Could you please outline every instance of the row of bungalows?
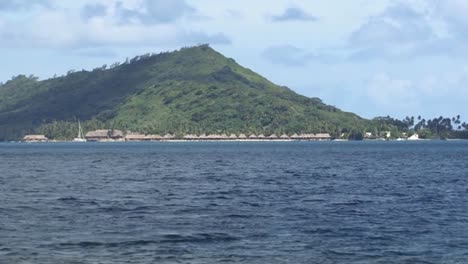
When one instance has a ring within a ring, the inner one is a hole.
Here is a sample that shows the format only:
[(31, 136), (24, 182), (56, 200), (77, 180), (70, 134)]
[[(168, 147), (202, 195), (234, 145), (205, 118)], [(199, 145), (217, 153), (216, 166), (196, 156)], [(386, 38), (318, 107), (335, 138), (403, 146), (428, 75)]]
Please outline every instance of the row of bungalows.
[(190, 134), (183, 136), (182, 140), (193, 141), (215, 141), (244, 140), (266, 140), (264, 141), (273, 140), (332, 140), (330, 134), (326, 133), (320, 133), (318, 134), (294, 134), (290, 136), (285, 134), (278, 136), (274, 134), (267, 136), (260, 134), (261, 135), (252, 134), (248, 135), (244, 134), (235, 135), (237, 134), (230, 134), (229, 136), (226, 134), (210, 134), (208, 135), (204, 134), (198, 135)]
[(164, 141), (176, 139), (176, 137), (175, 136), (171, 134), (167, 134), (163, 136), (157, 134), (153, 135), (150, 134), (146, 135), (142, 134), (138, 134), (130, 133), (132, 134), (127, 134), (125, 137), (125, 141), (141, 142), (146, 141)]
[[(278, 136), (274, 134), (266, 136), (262, 134), (259, 135), (253, 134), (248, 135), (244, 134), (230, 134), (229, 136), (226, 134), (203, 134), (199, 135), (191, 134), (186, 135), (181, 138), (171, 134), (167, 134), (163, 136), (156, 134), (154, 135), (150, 134), (128, 133), (125, 136), (123, 131), (119, 130), (103, 129), (105, 130), (98, 130), (87, 132), (85, 136), (86, 140), (90, 142), (103, 142), (126, 141), (163, 141), (176, 140), (199, 141), (226, 141), (233, 140), (244, 141), (263, 140), (261, 141), (276, 140), (288, 141), (295, 140), (331, 140), (331, 136), (327, 133), (311, 134), (294, 134), (290, 136), (285, 134)], [(23, 138), (23, 142), (48, 142), (49, 140), (45, 135), (28, 135)]]
[(295, 134), (290, 137), (291, 139), (296, 140), (331, 140), (332, 138), (330, 134), (328, 133), (318, 133), (316, 134)]

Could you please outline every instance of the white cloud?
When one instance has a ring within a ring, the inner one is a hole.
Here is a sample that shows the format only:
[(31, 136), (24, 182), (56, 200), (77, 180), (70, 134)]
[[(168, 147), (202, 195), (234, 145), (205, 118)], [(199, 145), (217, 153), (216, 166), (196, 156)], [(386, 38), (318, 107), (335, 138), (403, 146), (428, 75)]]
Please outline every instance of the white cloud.
[(468, 55), (465, 43), (466, 36), (468, 32), (468, 2), (463, 0), (449, 0), (439, 1), (435, 0), (411, 1), (403, 1), (395, 0), (380, 14), (372, 16), (350, 35), (348, 48), (354, 51), (350, 57), (354, 60), (382, 59), (389, 60), (406, 60), (423, 56), (439, 56), (456, 57)]
[(430, 10), (431, 14), (433, 18), (439, 20), (444, 26), (450, 36), (454, 39), (460, 42), (461, 46), (465, 47), (466, 40), (468, 40), (468, 2), (464, 0), (446, 0), (442, 1), (432, 0), (427, 0)]
[(417, 104), (417, 100), (418, 92), (415, 88), (414, 84), (411, 80), (397, 79), (393, 78), (384, 73), (380, 73), (372, 77), (368, 86), (367, 91), (367, 95), (372, 101), (372, 102), (380, 107), (387, 108), (392, 107), (403, 108), (414, 108)]
[(0, 11), (14, 11), (27, 10), (36, 7), (44, 7), (49, 8), (52, 6), (50, 1), (48, 0), (0, 0)]
[(307, 22), (309, 21), (313, 22), (318, 20), (319, 19), (315, 16), (306, 12), (306, 11), (301, 8), (297, 7), (290, 7), (286, 9), (285, 9), (283, 13), (278, 15), (274, 15), (271, 17), (272, 21), (277, 22), (299, 21)]
[(431, 115), (454, 115), (460, 113), (459, 105), (465, 101), (468, 95), (465, 85), (468, 81), (468, 67), (464, 67), (458, 71), (454, 71), (442, 72), (438, 74), (429, 74), (412, 80), (404, 78), (400, 78), (384, 73), (380, 73), (373, 76), (369, 80), (365, 94), (373, 105), (383, 113), (418, 113), (425, 112)]
[(172, 23), (185, 16), (194, 14), (196, 11), (193, 7), (187, 4), (185, 0), (142, 0), (138, 8), (129, 8), (124, 6), (123, 2), (117, 1), (115, 5), (116, 14), (122, 22), (129, 22), (135, 21), (146, 24)]
[(298, 48), (291, 45), (280, 45), (278, 46), (273, 46), (268, 48), (264, 51), (263, 56), (271, 62), (275, 64), (279, 64), (289, 66), (303, 66), (308, 60), (310, 55), (303, 50)]
[[(192, 45), (200, 43), (229, 44), (230, 38), (219, 32), (206, 32), (202, 30), (188, 29), (177, 21), (181, 19), (191, 19), (182, 17), (183, 9), (185, 1), (172, 2), (161, 0), (156, 2), (145, 0), (139, 4), (135, 2), (124, 6), (114, 1), (108, 1), (104, 4), (94, 5), (100, 9), (87, 10), (85, 19), (83, 19), (83, 9), (69, 9), (59, 8), (46, 10), (23, 17), (22, 24), (15, 20), (7, 20), (0, 29), (0, 47), (43, 48), (85, 48), (112, 45), (116, 46), (123, 45), (147, 46), (154, 45)], [(122, 8), (128, 8), (139, 14), (137, 18), (146, 20), (135, 23), (121, 23), (121, 14)], [(172, 15), (163, 11), (168, 9), (175, 10)], [(141, 6), (144, 11), (137, 11), (136, 6)]]
[(438, 36), (431, 23), (429, 23), (430, 19), (424, 10), (418, 10), (409, 2), (394, 2), (378, 15), (371, 17), (356, 30), (351, 35), (349, 41), (349, 48), (354, 51), (350, 57), (351, 59), (360, 60), (374, 59), (378, 58), (383, 59), (408, 59), (415, 56), (424, 55), (437, 55), (443, 52), (443, 47), (450, 43)]

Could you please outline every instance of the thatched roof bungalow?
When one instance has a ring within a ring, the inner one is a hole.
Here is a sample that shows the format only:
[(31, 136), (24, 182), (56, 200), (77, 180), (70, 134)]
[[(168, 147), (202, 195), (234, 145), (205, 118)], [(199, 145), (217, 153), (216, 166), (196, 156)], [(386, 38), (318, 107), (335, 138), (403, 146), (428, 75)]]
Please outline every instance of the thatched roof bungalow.
[(23, 139), (24, 142), (47, 142), (49, 139), (44, 135), (26, 135)]
[(184, 136), (183, 139), (188, 140), (195, 140), (199, 138), (195, 135), (191, 134), (188, 134)]
[(124, 132), (120, 130), (113, 129), (111, 130), (110, 130), (109, 134), (110, 138), (115, 139), (120, 139), (124, 138)]
[(237, 135), (235, 134), (231, 134), (229, 137), (229, 139), (238, 139)]
[(296, 133), (294, 134), (289, 138), (294, 139), (296, 139), (297, 140), (302, 138), (297, 134)]
[(220, 140), (227, 140), (230, 138), (225, 134), (221, 134), (220, 136)]
[(176, 137), (174, 135), (170, 134), (166, 134), (166, 135), (162, 138), (167, 140), (168, 139), (173, 139)]
[(247, 139), (247, 136), (244, 134), (240, 134), (238, 137), (238, 139)]
[(331, 135), (328, 133), (317, 133), (319, 134), (315, 134), (314, 137), (315, 140), (331, 140)]
[(308, 140), (330, 140), (331, 138), (330, 134), (328, 133), (319, 133), (317, 134), (302, 134), (299, 136), (301, 139)]
[(206, 139), (211, 140), (218, 140), (222, 139), (222, 135), (216, 134), (211, 134), (207, 136)]
[(146, 135), (140, 134), (129, 134), (125, 136), (125, 141), (145, 141), (149, 140)]
[(271, 139), (276, 139), (279, 137), (275, 134), (270, 135), (268, 138)]
[(248, 138), (251, 139), (257, 139), (257, 135), (253, 134), (251, 134), (251, 136), (250, 134)]
[(85, 137), (87, 141), (95, 141), (108, 140), (110, 137), (110, 131), (108, 130), (97, 130), (93, 131), (90, 131), (86, 133)]
[(163, 139), (164, 138), (160, 135), (158, 134), (149, 134), (151, 135), (146, 135), (146, 138), (151, 141), (159, 141)]

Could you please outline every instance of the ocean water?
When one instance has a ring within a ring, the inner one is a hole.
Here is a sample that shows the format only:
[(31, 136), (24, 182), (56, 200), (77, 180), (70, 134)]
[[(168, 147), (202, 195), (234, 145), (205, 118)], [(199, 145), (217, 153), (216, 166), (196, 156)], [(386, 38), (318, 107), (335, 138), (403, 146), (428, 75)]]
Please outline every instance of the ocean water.
[(306, 142), (142, 143), (0, 144), (0, 263), (232, 263), (468, 263), (468, 141), (435, 142)]

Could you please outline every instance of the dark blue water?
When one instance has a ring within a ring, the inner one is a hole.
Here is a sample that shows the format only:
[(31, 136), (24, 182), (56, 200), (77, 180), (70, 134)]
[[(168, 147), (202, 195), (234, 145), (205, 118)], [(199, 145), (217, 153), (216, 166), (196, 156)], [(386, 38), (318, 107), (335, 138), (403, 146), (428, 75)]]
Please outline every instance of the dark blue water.
[(468, 142), (366, 142), (186, 143), (98, 144), (0, 144), (0, 263), (283, 263), (468, 263)]

